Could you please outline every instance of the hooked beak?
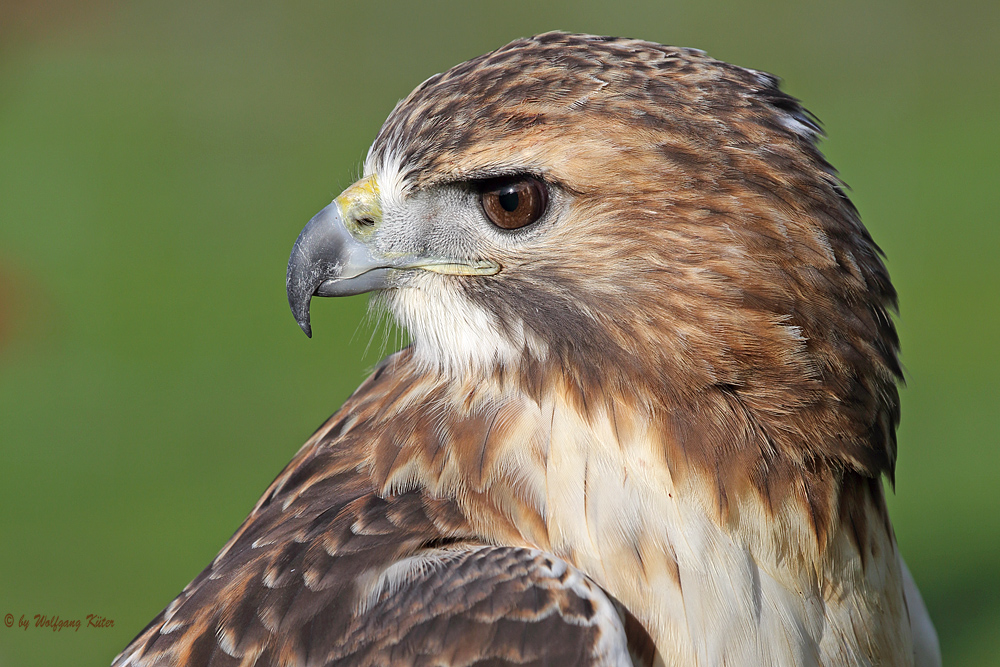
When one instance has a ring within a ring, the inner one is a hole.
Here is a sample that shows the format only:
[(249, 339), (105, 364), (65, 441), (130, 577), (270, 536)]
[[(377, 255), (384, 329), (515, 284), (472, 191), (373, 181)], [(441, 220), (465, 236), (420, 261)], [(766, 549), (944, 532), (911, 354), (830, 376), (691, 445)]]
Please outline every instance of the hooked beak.
[(390, 264), (379, 260), (371, 254), (367, 246), (353, 237), (344, 225), (337, 202), (332, 202), (313, 217), (300, 233), (293, 247), (287, 268), (286, 286), (289, 303), (294, 317), (307, 336), (311, 338), (310, 305), (312, 296), (350, 296), (386, 287)]
[(396, 271), (420, 269), (448, 275), (493, 275), (500, 271), (499, 265), (489, 260), (461, 260), (422, 256), (409, 253), (383, 253), (373, 251), (370, 241), (383, 219), (374, 176), (370, 176), (353, 185), (312, 218), (299, 235), (293, 247), (287, 268), (286, 285), (289, 304), (296, 321), (307, 336), (311, 338), (310, 305), (312, 296), (348, 296), (390, 287), (391, 274)]

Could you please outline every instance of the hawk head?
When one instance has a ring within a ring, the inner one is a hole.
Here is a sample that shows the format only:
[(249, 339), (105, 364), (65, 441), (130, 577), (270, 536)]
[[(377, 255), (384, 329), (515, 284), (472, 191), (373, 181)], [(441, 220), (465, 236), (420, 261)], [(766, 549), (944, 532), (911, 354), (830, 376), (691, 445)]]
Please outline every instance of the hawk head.
[(581, 407), (627, 399), (660, 419), (684, 455), (765, 493), (794, 470), (806, 486), (828, 478), (821, 471), (857, 471), (870, 478), (893, 473), (898, 412), (897, 336), (889, 313), (896, 298), (877, 248), (834, 172), (817, 148), (818, 123), (767, 74), (730, 65), (696, 51), (631, 40), (551, 33), (515, 42), (428, 79), (396, 106), (379, 133), (365, 161), (364, 176), (312, 219), (295, 244), (288, 270), (288, 293), (293, 312), (308, 335), (310, 298), (378, 290), (378, 298), (412, 335), (414, 358), (429, 371), (452, 376), (500, 376), (531, 393), (556, 383), (576, 397)]
[(371, 291), (412, 334), (413, 346), (385, 361), (299, 451), (213, 562), (122, 654), (117, 664), (412, 664), (507, 664), (941, 664), (933, 627), (896, 548), (880, 478), (892, 474), (898, 413), (897, 339), (889, 312), (896, 299), (878, 251), (818, 147), (819, 126), (769, 75), (712, 60), (700, 52), (629, 40), (551, 33), (513, 43), (427, 80), (393, 110), (369, 152), (363, 176), (308, 223), (293, 248), (286, 281), (292, 311), (308, 335), (310, 298)]

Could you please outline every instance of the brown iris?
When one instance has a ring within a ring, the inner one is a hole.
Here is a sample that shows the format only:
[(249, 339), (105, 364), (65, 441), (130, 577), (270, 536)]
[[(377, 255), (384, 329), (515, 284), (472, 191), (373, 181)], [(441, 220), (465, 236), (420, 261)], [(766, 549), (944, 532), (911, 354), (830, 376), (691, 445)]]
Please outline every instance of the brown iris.
[(547, 204), (547, 192), (543, 182), (531, 176), (515, 176), (488, 180), (483, 183), (480, 196), (483, 209), (490, 221), (500, 228), (511, 230), (521, 228), (538, 220), (544, 212)]

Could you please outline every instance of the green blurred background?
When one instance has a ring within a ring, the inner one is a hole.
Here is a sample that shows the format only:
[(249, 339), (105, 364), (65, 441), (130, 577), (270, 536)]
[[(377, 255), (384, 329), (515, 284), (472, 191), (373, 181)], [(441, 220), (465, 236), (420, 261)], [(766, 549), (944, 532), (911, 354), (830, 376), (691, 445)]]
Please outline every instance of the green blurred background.
[(714, 57), (773, 72), (823, 120), (830, 136), (824, 150), (848, 182), (863, 218), (886, 253), (901, 299), (900, 327), (907, 373), (896, 494), (890, 501), (898, 538), (939, 629), (946, 665), (1000, 665), (1000, 514), (998, 429), (1000, 192), (1000, 3), (990, 0), (946, 6), (939, 2), (611, 2), (397, 3), (138, 1), (132, 3), (2, 0), (0, 21), (0, 615), (106, 616), (115, 627), (74, 632), (0, 627), (0, 665), (106, 664), (213, 557), (272, 479), (317, 425), (338, 406), (400, 335), (366, 321), (364, 297), (316, 303), (313, 340), (303, 337), (285, 305), (284, 270), (291, 245), (304, 222), (357, 176), (367, 147), (394, 104), (427, 76), (521, 36), (552, 29), (623, 35), (705, 49)]

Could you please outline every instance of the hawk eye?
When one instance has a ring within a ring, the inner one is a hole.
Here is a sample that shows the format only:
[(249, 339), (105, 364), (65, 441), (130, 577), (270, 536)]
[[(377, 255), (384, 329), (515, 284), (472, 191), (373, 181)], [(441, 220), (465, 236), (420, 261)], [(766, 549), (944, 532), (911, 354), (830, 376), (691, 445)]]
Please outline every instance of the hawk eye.
[(545, 211), (547, 203), (547, 192), (543, 182), (531, 176), (515, 176), (488, 180), (482, 184), (480, 192), (481, 204), (486, 215), (491, 222), (501, 228), (511, 230), (524, 227), (538, 220)]

